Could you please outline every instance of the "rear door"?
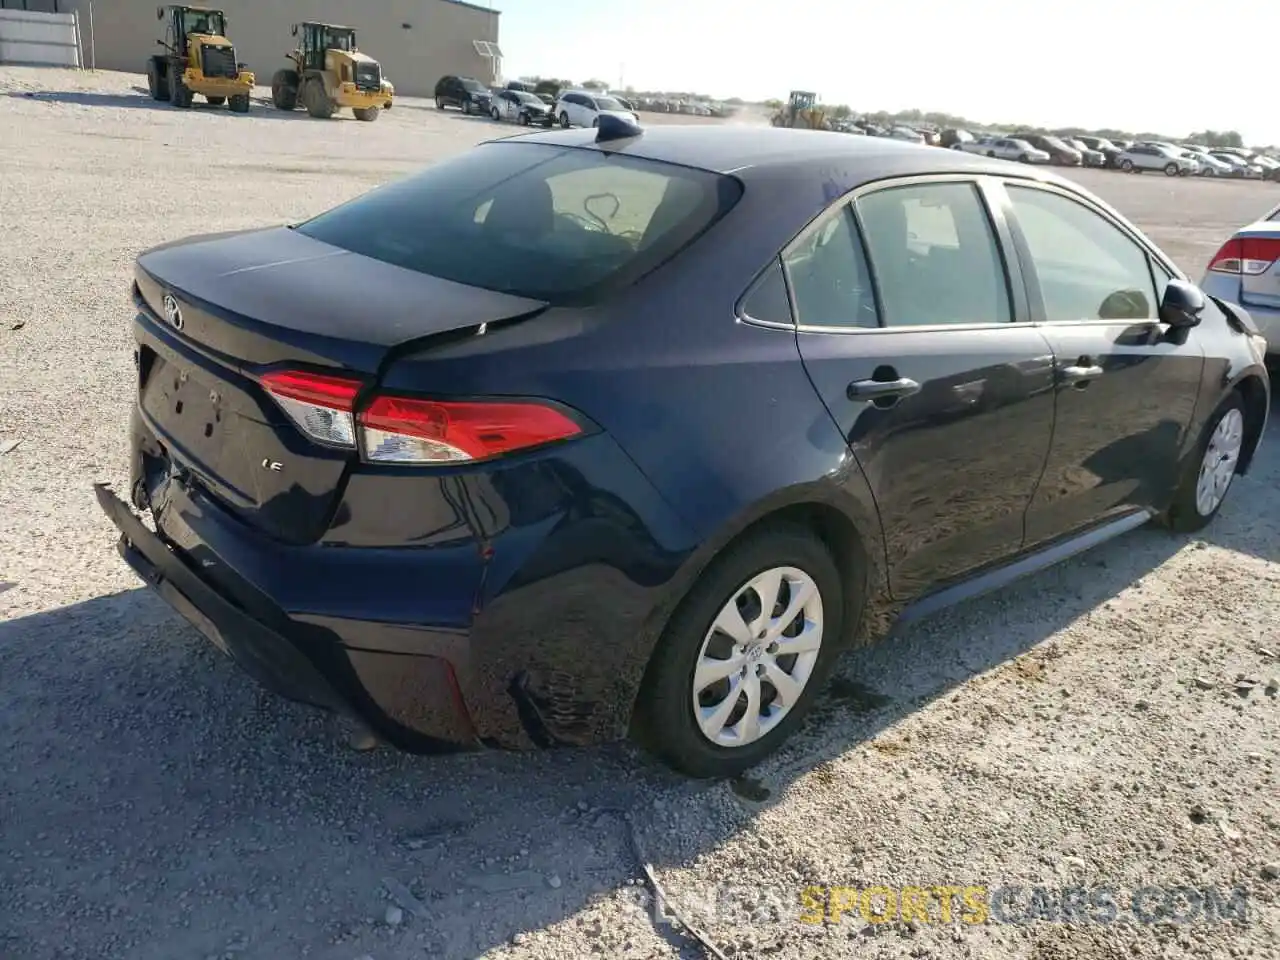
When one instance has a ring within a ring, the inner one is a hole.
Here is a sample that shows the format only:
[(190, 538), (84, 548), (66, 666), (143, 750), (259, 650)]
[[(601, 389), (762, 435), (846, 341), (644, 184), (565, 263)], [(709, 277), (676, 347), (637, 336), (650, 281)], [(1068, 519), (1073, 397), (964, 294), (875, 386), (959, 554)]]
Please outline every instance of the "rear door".
[(1028, 546), (1062, 536), (1137, 508), (1161, 508), (1172, 487), (1178, 451), (1195, 409), (1204, 361), (1203, 350), (1194, 332), (1174, 332), (1158, 321), (1159, 296), (1173, 273), (1124, 225), (1070, 191), (1044, 184), (1006, 181), (1010, 225), (1019, 250), (1033, 317), (1054, 350), (1056, 410), (1054, 438), (1045, 473), (1027, 516)]
[(1024, 514), (1045, 463), (1053, 421), (1051, 349), (1033, 326), (1012, 322), (1026, 310), (1020, 280), (1007, 272), (999, 238), (1005, 228), (990, 215), (979, 183), (973, 179), (919, 178), (877, 187), (833, 208), (784, 252), (784, 262), (803, 360), (811, 379), (848, 442), (874, 491), (884, 531), (893, 593), (904, 600), (973, 569), (1017, 552), (1022, 545)]

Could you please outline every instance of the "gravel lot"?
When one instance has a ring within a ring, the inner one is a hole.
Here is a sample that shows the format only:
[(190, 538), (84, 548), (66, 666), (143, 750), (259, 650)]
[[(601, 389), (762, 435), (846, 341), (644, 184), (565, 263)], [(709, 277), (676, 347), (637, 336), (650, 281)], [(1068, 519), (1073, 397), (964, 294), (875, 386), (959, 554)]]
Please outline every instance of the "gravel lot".
[[(125, 481), (126, 419), (131, 397), (127, 288), (131, 260), (142, 248), (183, 235), (263, 225), (306, 215), (493, 134), (494, 126), (404, 99), (375, 124), (280, 115), (258, 105), (248, 118), (208, 108), (186, 113), (151, 104), (137, 76), (0, 68), (0, 533), (0, 958), (312, 958), (702, 956), (695, 942), (650, 917), (637, 851), (686, 913), (725, 885), (746, 889), (699, 921), (725, 955), (1056, 958), (1280, 956), (1280, 807), (1276, 678), (1280, 673), (1280, 429), (1203, 540), (1143, 530), (1017, 586), (910, 628), (894, 641), (851, 656), (807, 732), (748, 782), (707, 786), (676, 780), (624, 746), (588, 751), (425, 758), (349, 750), (332, 720), (264, 694), (137, 583), (113, 552), (114, 532), (92, 501), (93, 480)], [(1115, 890), (1122, 909), (1115, 924), (867, 923), (856, 911), (835, 924), (798, 923), (802, 886), (1098, 886)], [(1084, 172), (1078, 178), (1136, 220), (1195, 276), (1229, 229), (1280, 202), (1280, 186)], [(1143, 887), (1248, 888), (1247, 924), (1127, 922), (1128, 892)]]

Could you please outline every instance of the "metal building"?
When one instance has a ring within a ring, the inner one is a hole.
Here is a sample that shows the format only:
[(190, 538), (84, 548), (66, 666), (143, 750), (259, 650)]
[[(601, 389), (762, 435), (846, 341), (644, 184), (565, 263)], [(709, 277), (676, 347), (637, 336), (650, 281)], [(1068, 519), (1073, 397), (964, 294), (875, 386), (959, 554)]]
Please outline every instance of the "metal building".
[[(398, 95), (432, 97), (436, 81), (444, 75), (470, 76), (487, 83), (500, 79), (499, 10), (459, 0), (204, 0), (188, 0), (194, 4), (224, 9), (228, 22), (227, 31), (236, 48), (237, 58), (254, 71), (260, 84), (269, 85), (273, 72), (285, 65), (284, 54), (293, 48), (292, 24), (306, 20), (341, 23), (356, 29), (358, 47), (381, 62), (384, 76), (394, 84)], [(93, 68), (143, 73), (147, 58), (160, 50), (156, 41), (163, 36), (163, 24), (156, 19), (157, 0), (0, 0), (3, 7), (78, 14), (85, 64)]]

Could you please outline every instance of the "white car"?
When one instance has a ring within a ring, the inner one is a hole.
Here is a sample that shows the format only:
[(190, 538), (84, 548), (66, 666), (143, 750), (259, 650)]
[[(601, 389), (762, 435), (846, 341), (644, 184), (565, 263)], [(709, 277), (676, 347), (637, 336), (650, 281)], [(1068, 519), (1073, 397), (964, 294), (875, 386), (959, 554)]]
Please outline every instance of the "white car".
[(1239, 178), (1252, 179), (1262, 179), (1263, 175), (1262, 168), (1247, 161), (1238, 154), (1224, 151), (1216, 151), (1211, 154), (1215, 159), (1228, 164), (1231, 168), (1229, 175)]
[(1233, 175), (1234, 166), (1206, 152), (1196, 151), (1188, 151), (1200, 166), (1199, 174), (1203, 176), (1211, 176), (1228, 177)]
[(1134, 143), (1118, 157), (1118, 165), (1121, 170), (1128, 173), (1139, 173), (1145, 171), (1162, 171), (1168, 176), (1188, 175), (1199, 172), (1199, 164), (1183, 152), (1169, 146), (1150, 143)]
[(924, 143), (926, 139), (923, 134), (912, 128), (901, 126), (894, 126), (888, 133), (889, 138), (910, 142), (920, 143)]
[(564, 129), (572, 126), (591, 127), (597, 126), (601, 115), (613, 115), (634, 122), (638, 122), (638, 117), (636, 113), (627, 109), (613, 97), (588, 91), (569, 91), (561, 94), (554, 108), (555, 117)]
[(959, 148), (965, 151), (995, 158), (1038, 164), (1048, 164), (1051, 158), (1048, 152), (1038, 149), (1026, 141), (1018, 138), (1000, 137), (983, 137), (971, 143), (965, 143)]

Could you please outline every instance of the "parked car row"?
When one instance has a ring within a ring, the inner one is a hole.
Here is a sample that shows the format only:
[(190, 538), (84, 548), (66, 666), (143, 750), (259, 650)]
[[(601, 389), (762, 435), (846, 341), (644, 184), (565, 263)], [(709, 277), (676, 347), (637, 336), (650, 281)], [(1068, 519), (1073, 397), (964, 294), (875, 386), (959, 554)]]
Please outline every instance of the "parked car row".
[(1114, 141), (1100, 137), (1024, 133), (975, 135), (963, 130), (945, 130), (940, 136), (938, 145), (981, 155), (1024, 162), (1117, 169), (1126, 172), (1160, 171), (1169, 176), (1221, 176), (1238, 178), (1280, 180), (1280, 160), (1242, 148), (1217, 148), (1194, 144), (1180, 144), (1164, 141)]
[(527, 84), (512, 80), (506, 87), (490, 88), (473, 78), (445, 76), (436, 85), (435, 100), (437, 109), (455, 108), (468, 115), (488, 116), (495, 121), (506, 121), (528, 126), (595, 127), (602, 116), (611, 115), (634, 121), (638, 120), (636, 106), (623, 97), (586, 90), (562, 90), (555, 99), (530, 92)]

